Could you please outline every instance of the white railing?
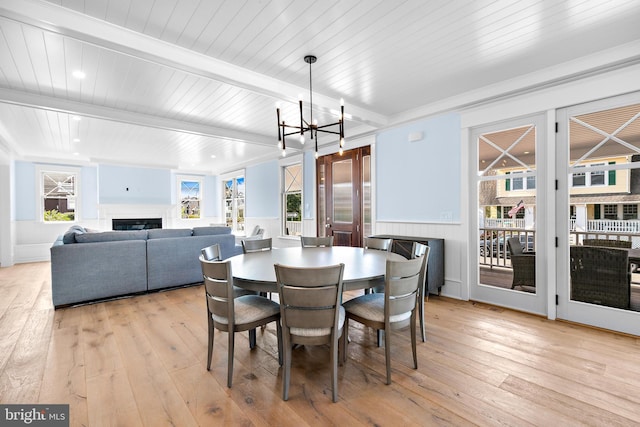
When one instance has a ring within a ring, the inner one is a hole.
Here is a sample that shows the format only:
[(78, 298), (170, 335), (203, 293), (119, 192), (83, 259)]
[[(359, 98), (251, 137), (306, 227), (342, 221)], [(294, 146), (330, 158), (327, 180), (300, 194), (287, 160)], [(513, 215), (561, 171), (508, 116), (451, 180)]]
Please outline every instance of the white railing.
[(302, 235), (302, 222), (300, 221), (286, 221), (287, 233), (287, 235), (295, 236), (299, 236)]
[[(611, 220), (606, 219), (602, 220), (587, 220), (587, 231), (598, 232), (623, 233), (640, 233), (640, 221), (636, 220)], [(571, 229), (575, 229), (575, 225), (576, 224), (572, 224), (574, 227)]]
[(525, 229), (525, 219), (511, 219), (489, 218), (485, 218), (484, 221), (485, 228), (518, 228)]

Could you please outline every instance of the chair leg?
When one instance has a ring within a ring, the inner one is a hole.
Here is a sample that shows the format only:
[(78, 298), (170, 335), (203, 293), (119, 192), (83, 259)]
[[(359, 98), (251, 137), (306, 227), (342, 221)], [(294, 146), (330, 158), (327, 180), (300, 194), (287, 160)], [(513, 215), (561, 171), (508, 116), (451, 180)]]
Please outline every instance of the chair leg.
[(256, 345), (256, 328), (249, 330), (249, 341), (250, 349), (254, 349)]
[(210, 313), (208, 313), (208, 345), (207, 368), (208, 372), (210, 369), (212, 357), (212, 353), (214, 338), (214, 330), (215, 332), (213, 320)]
[(282, 329), (281, 325), (280, 320), (276, 321), (277, 328), (277, 332), (278, 352), (278, 358), (279, 366), (282, 367), (283, 365), (283, 352), (282, 333)]
[(414, 365), (414, 369), (417, 369), (417, 347), (416, 330), (415, 313), (415, 309), (414, 311), (414, 315), (413, 313), (410, 322), (411, 320), (411, 328), (410, 326), (411, 334), (411, 340), (413, 357)]
[(346, 363), (347, 359), (348, 334), (349, 319), (347, 318), (346, 318), (344, 323), (342, 337), (341, 336), (342, 344), (342, 360), (343, 364)]
[(233, 371), (234, 353), (235, 335), (234, 331), (229, 330), (228, 333), (228, 374), (227, 383), (229, 389), (232, 385)]
[[(338, 395), (337, 386), (337, 373), (338, 351), (338, 345), (337, 338), (332, 337), (331, 348), (331, 354), (330, 361), (331, 365), (332, 397), (333, 402), (337, 402)], [(333, 334), (338, 334), (334, 329)]]
[(422, 342), (426, 342), (426, 333), (425, 322), (424, 311), (425, 309), (424, 288), (420, 296), (419, 305), (420, 326)]
[(289, 337), (283, 337), (284, 358), (283, 362), (284, 366), (283, 379), (283, 400), (286, 401), (288, 400), (289, 389), (291, 366), (292, 351), (292, 347)]
[[(386, 384), (389, 385), (391, 384), (391, 345), (390, 341), (391, 337), (390, 331), (385, 331), (384, 335), (385, 341), (385, 350), (386, 368), (387, 380)], [(413, 332), (415, 341), (415, 327), (412, 332)]]
[(384, 335), (384, 330), (380, 329), (378, 329), (377, 332), (377, 346), (380, 347), (382, 346), (383, 337), (385, 334)]

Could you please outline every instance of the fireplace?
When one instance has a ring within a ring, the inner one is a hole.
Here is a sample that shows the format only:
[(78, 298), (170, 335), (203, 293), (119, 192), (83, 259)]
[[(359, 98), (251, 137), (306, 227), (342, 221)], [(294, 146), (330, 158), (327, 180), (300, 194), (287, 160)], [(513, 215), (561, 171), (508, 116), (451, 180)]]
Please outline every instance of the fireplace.
[(138, 230), (151, 229), (162, 228), (162, 218), (135, 218), (131, 219), (127, 218), (128, 219), (112, 219), (112, 230)]

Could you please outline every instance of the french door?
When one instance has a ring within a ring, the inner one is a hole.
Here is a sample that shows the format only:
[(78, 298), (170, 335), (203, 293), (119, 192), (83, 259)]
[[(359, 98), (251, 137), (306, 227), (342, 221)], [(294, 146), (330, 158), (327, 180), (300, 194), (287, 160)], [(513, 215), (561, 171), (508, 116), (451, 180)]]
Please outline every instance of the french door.
[(359, 148), (318, 158), (316, 166), (317, 178), (318, 236), (334, 236), (334, 245), (341, 246), (361, 246), (363, 237), (369, 233), (371, 228), (370, 165), (370, 147)]
[(640, 245), (640, 92), (565, 108), (557, 111), (558, 143), (556, 170), (558, 182), (556, 227), (558, 231), (557, 270), (558, 296), (557, 317), (568, 320), (640, 336), (640, 276), (637, 264), (624, 259), (616, 261), (619, 254)]
[[(539, 314), (547, 314), (548, 283), (543, 279), (545, 275), (545, 257), (538, 252), (544, 249), (548, 227), (545, 218), (546, 198), (544, 189), (548, 180), (536, 167), (547, 159), (545, 137), (546, 119), (544, 114), (473, 128), (471, 132), (470, 166), (474, 171), (471, 188), (476, 188), (475, 196), (470, 202), (472, 217), (478, 219), (470, 237), (471, 259), (477, 260), (471, 274), (470, 299)], [(518, 247), (524, 254), (516, 254)]]

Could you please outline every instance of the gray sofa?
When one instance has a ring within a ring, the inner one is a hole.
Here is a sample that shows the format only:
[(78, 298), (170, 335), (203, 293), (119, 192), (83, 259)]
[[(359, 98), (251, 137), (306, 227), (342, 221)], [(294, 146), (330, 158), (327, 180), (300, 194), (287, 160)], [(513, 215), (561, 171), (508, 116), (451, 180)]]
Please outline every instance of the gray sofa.
[(131, 231), (90, 232), (77, 225), (71, 227), (65, 235), (58, 238), (51, 248), (51, 276), (53, 305), (57, 308), (64, 306), (110, 298), (141, 293), (202, 282), (202, 275), (198, 257), (202, 248), (219, 243), (223, 259), (242, 253), (242, 246), (236, 246), (235, 239), (228, 227), (196, 227), (192, 229), (158, 229)]

